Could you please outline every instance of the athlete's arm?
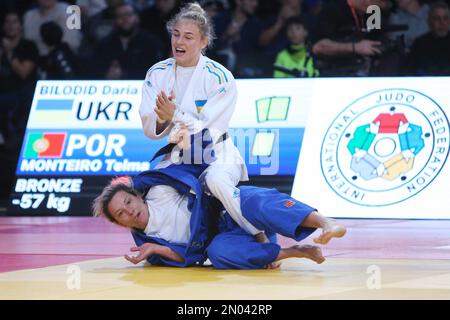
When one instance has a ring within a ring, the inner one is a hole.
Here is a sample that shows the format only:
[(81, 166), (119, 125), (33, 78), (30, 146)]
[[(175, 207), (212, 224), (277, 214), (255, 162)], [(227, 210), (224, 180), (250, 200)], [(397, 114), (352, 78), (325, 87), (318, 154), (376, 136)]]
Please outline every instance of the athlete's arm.
[(171, 122), (169, 121), (161, 121), (158, 117), (154, 110), (156, 105), (156, 100), (160, 90), (158, 87), (156, 79), (152, 78), (150, 71), (147, 75), (142, 88), (142, 97), (140, 106), (139, 111), (144, 132), (146, 136), (152, 139), (160, 139), (168, 135), (172, 127)]

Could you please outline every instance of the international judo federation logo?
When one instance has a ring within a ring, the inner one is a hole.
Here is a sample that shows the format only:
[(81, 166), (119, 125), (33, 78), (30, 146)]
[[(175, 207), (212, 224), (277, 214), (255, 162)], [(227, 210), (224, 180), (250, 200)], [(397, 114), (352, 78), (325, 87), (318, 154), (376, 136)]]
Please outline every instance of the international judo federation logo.
[[(354, 132), (345, 134), (346, 138), (352, 137), (347, 144), (347, 148), (352, 156), (350, 167), (353, 171), (366, 181), (374, 179), (378, 177), (388, 180), (394, 180), (400, 176), (402, 180), (406, 180), (406, 173), (413, 169), (415, 156), (425, 147), (424, 139), (429, 137), (431, 133), (425, 133), (424, 138), (422, 135), (423, 131), (421, 126), (409, 123), (404, 113), (396, 113), (396, 107), (392, 106), (389, 113), (379, 113), (371, 123), (358, 126)], [(354, 175), (353, 179), (356, 180), (358, 177)]]
[(321, 170), (328, 184), (339, 196), (353, 203), (365, 206), (387, 206), (407, 200), (422, 191), (438, 176), (448, 157), (450, 140), (448, 119), (440, 106), (431, 98), (419, 92), (407, 89), (388, 89), (374, 92), (358, 99), (342, 111), (329, 127), (322, 144), (321, 153)]

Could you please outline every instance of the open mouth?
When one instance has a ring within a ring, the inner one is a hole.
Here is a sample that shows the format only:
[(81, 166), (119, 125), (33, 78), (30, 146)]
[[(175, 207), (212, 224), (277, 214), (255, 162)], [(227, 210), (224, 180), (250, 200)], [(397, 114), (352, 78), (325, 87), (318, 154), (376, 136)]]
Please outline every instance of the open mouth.
[(175, 52), (178, 54), (182, 54), (186, 52), (187, 51), (181, 48), (175, 48)]

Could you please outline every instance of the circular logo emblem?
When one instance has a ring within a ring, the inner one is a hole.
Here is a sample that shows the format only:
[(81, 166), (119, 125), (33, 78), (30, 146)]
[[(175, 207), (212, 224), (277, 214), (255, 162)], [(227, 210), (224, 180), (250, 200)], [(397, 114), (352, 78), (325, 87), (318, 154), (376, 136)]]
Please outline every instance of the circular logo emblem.
[(450, 140), (448, 119), (440, 106), (431, 98), (419, 92), (407, 89), (387, 89), (371, 93), (354, 101), (337, 116), (328, 128), (321, 147), (321, 168), (328, 185), (341, 197), (350, 202), (365, 206), (384, 206), (398, 203), (414, 196), (427, 187), (437, 176), (447, 160)]

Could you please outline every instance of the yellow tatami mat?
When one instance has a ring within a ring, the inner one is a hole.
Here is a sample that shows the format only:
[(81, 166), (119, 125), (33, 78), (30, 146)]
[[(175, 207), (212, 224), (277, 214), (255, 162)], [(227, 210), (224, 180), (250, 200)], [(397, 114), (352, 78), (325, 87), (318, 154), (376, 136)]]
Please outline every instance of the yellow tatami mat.
[(176, 299), (342, 299), (450, 299), (450, 260), (416, 260), (328, 258), (324, 264), (318, 265), (306, 260), (294, 259), (285, 260), (280, 270), (218, 270), (208, 267), (182, 269), (141, 265), (134, 266), (120, 257), (82, 262), (74, 264), (55, 266), (46, 268), (0, 273), (0, 299)]

